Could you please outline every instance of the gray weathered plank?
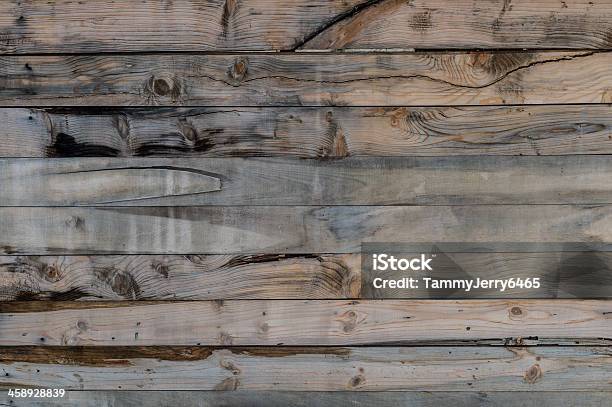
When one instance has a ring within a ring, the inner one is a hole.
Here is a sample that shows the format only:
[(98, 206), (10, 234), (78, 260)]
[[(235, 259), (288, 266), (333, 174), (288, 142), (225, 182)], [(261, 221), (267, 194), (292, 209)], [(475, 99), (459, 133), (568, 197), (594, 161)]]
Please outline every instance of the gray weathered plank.
[(467, 391), (445, 392), (440, 391), (430, 392), (405, 391), (389, 392), (341, 392), (251, 391), (223, 392), (217, 391), (135, 391), (96, 391), (76, 390), (67, 391), (65, 398), (43, 399), (20, 399), (10, 398), (4, 394), (0, 395), (0, 407), (11, 407), (33, 406), (40, 407), (116, 407), (137, 407), (159, 405), (165, 406), (178, 405), (185, 407), (311, 407), (335, 407), (348, 405), (358, 407), (438, 407), (444, 405), (451, 405), (457, 407), (566, 407), (612, 407), (612, 392), (580, 391), (541, 391), (481, 392)]
[(256, 205), (458, 205), (485, 204), (593, 204), (612, 203), (612, 188), (607, 187), (612, 175), (612, 158), (603, 156), (527, 157), (427, 157), (349, 158), (342, 160), (304, 160), (269, 158), (185, 158), (181, 159), (143, 158), (122, 159), (112, 158), (39, 159), (0, 159), (0, 182), (3, 192), (0, 196), (0, 206), (81, 206), (98, 205), (131, 206)]
[(35, 345), (70, 346), (154, 346), (158, 345), (263, 346), (285, 345), (283, 346), (414, 344), (491, 344), (496, 345), (521, 344), (612, 344), (612, 302), (603, 300), (461, 300), (451, 301), (429, 300), (226, 300), (213, 301), (153, 302), (24, 302), (4, 303), (0, 310), (0, 343), (6, 346)]
[(293, 348), (236, 348), (226, 349), (192, 348), (86, 348), (20, 347), (0, 349), (0, 367), (7, 373), (0, 375), (0, 387), (57, 387), (74, 390), (240, 390), (337, 391), (546, 391), (611, 391), (612, 358), (608, 347), (537, 347), (527, 348), (475, 347)]
[(478, 244), (514, 242), (540, 243), (545, 242), (567, 242), (588, 243), (589, 250), (610, 250), (612, 239), (612, 205), (582, 206), (558, 205), (477, 205), (473, 206), (340, 206), (336, 207), (272, 206), (240, 207), (142, 207), (63, 208), (9, 207), (0, 208), (0, 254), (155, 254), (310, 253), (358, 253), (363, 242), (441, 243), (446, 242), (474, 242)]
[(612, 71), (608, 68), (612, 60), (611, 52), (539, 52), (540, 53), (427, 53), (378, 55), (374, 54), (320, 55), (316, 56), (297, 54), (175, 55), (162, 54), (146, 55), (14, 56), (0, 57), (0, 106), (41, 106), (45, 105), (82, 106), (120, 106), (139, 105), (254, 106), (261, 105), (326, 106), (331, 105), (380, 106), (537, 104), (556, 103), (612, 103)]
[(578, 0), (555, 1), (551, 0), (478, 1), (456, 0), (450, 3), (443, 0), (418, 0), (409, 2), (392, 0), (305, 1), (207, 0), (188, 0), (131, 2), (127, 0), (115, 1), (112, 5), (90, 0), (75, 3), (65, 0), (51, 2), (9, 0), (0, 4), (0, 53), (152, 51), (195, 51), (231, 49), (250, 50), (334, 49), (441, 48), (610, 48), (612, 8), (608, 1), (587, 2)]
[(19, 300), (63, 300), (86, 299), (131, 300), (182, 300), (278, 298), (354, 298), (359, 297), (360, 271), (358, 255), (322, 255), (291, 256), (279, 255), (235, 256), (228, 255), (206, 256), (106, 256), (28, 257), (0, 256), (0, 301)]
[(504, 107), (499, 106), (358, 108), (327, 107), (323, 108), (140, 108), (52, 108), (42, 109), (0, 108), (0, 119), (5, 125), (0, 128), (0, 157), (164, 156), (199, 156), (203, 157), (250, 156), (290, 156), (316, 158), (355, 156), (391, 156), (504, 155), (543, 155), (612, 154), (612, 110), (610, 105), (545, 105), (539, 106)]

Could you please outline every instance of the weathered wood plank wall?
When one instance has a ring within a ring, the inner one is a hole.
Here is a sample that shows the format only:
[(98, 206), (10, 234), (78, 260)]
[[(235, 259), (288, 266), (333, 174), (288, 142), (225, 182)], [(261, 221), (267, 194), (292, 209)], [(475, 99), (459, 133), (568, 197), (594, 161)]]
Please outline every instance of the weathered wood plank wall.
[[(0, 367), (0, 388), (59, 387), (77, 391), (40, 405), (334, 405), (611, 405), (612, 308), (606, 288), (612, 286), (612, 158), (612, 0), (343, 1), (213, 0), (79, 1), (8, 0), (0, 3)], [(374, 300), (361, 286), (360, 248), (363, 242), (416, 242), (471, 242), (498, 245), (490, 251), (449, 253), (472, 274), (490, 278), (526, 276), (543, 278), (543, 291), (494, 292), (484, 300), (427, 300), (426, 290), (413, 297)], [(505, 249), (504, 242), (534, 243), (528, 254)], [(565, 243), (584, 244), (603, 253), (581, 253)], [(0, 405), (23, 405), (2, 393)], [(556, 248), (541, 251), (536, 243), (559, 242)]]

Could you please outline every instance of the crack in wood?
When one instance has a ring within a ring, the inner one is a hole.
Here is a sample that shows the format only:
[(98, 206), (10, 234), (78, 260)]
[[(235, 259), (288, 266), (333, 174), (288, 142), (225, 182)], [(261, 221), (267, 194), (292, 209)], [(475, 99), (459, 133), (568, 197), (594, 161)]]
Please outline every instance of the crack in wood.
[(378, 4), (385, 2), (386, 0), (368, 0), (351, 8), (343, 13), (339, 14), (309, 34), (305, 35), (303, 39), (294, 44), (289, 50), (294, 52), (305, 46), (310, 41), (335, 25), (343, 21), (354, 17), (363, 11)]

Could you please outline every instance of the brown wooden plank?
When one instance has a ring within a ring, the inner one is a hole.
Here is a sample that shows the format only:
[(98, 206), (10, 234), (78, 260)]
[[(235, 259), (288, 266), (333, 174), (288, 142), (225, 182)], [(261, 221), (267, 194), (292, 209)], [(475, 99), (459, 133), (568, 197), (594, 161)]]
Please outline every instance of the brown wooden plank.
[[(524, 252), (492, 253), (456, 252), (437, 255), (432, 262), (433, 272), (413, 276), (420, 278), (426, 276), (436, 279), (477, 279), (496, 280), (540, 278), (541, 288), (475, 289), (454, 289), (440, 290), (428, 289), (423, 282), (416, 289), (375, 289), (367, 272), (363, 272), (359, 254), (340, 255), (312, 254), (308, 255), (196, 256), (0, 256), (0, 301), (29, 300), (184, 300), (239, 299), (408, 298), (416, 299), (445, 298), (612, 298), (612, 253), (574, 252)], [(387, 279), (397, 277), (391, 272), (382, 272), (379, 276)], [(399, 273), (401, 277), (406, 277), (406, 273)]]
[(279, 255), (233, 256), (126, 256), (26, 257), (0, 256), (0, 301), (44, 299), (61, 300), (87, 299), (132, 300), (177, 300), (279, 298), (356, 298), (359, 294), (360, 276), (359, 255), (325, 255), (293, 256)]
[(0, 121), (5, 124), (0, 129), (0, 156), (7, 157), (158, 156), (190, 156), (213, 157), (242, 156), (290, 156), (316, 158), (356, 156), (430, 156), (465, 155), (543, 155), (612, 154), (612, 110), (610, 105), (545, 105), (513, 107), (481, 106), (448, 107), (346, 108), (339, 107), (313, 108), (122, 108), (54, 108), (42, 109), (0, 108)]
[(612, 358), (607, 347), (539, 347), (525, 348), (475, 347), (293, 348), (244, 348), (222, 349), (197, 348), (86, 348), (21, 347), (0, 349), (0, 366), (6, 373), (0, 376), (0, 387), (52, 387), (73, 390), (240, 390), (335, 391), (557, 391), (611, 391)]
[(214, 207), (50, 208), (20, 207), (0, 208), (0, 254), (155, 254), (310, 253), (358, 253), (365, 242), (441, 243), (448, 242), (475, 242), (479, 244), (518, 242), (536, 243), (547, 242), (567, 242), (588, 243), (589, 250), (610, 250), (612, 239), (612, 205), (584, 206), (554, 205), (478, 205), (474, 206), (365, 206), (309, 207), (300, 206)]
[(250, 205), (436, 205), (503, 204), (592, 204), (612, 203), (612, 189), (605, 187), (612, 176), (612, 158), (604, 156), (521, 157), (428, 157), (352, 158), (320, 161), (271, 158), (225, 158), (141, 159), (76, 158), (71, 160), (53, 159), (0, 159), (0, 180), (3, 192), (0, 196), (0, 206), (88, 206), (92, 205), (135, 206)]
[(61, 406), (66, 407), (88, 407), (111, 406), (136, 407), (158, 405), (179, 405), (185, 407), (287, 407), (309, 407), (366, 406), (389, 407), (438, 407), (442, 405), (452, 405), (456, 407), (490, 406), (501, 407), (558, 407), (562, 406), (601, 407), (610, 407), (612, 392), (586, 391), (531, 391), (487, 392), (462, 391), (446, 392), (442, 391), (428, 392), (411, 391), (377, 392), (355, 392), (349, 391), (327, 392), (303, 391), (237, 391), (233, 392), (188, 390), (146, 391), (130, 390), (126, 391), (108, 390), (75, 390), (66, 392), (66, 397), (40, 400), (10, 398), (4, 394), (0, 394), (0, 407), (20, 407), (24, 406), (49, 407)]
[(457, 0), (450, 3), (443, 0), (419, 0), (411, 1), (381, 0), (315, 1), (197, 0), (153, 1), (133, 2), (122, 0), (109, 4), (88, 0), (77, 3), (66, 0), (50, 2), (8, 0), (0, 4), (1, 53), (151, 51), (197, 51), (235, 49), (246, 50), (339, 49), (436, 48), (610, 48), (612, 8), (608, 1), (546, 0), (480, 1)]
[(26, 302), (4, 303), (0, 311), (0, 343), (7, 346), (32, 345), (75, 346), (152, 346), (156, 345), (267, 346), (418, 344), (476, 343), (497, 345), (520, 344), (612, 344), (612, 302), (603, 300), (461, 300), (451, 301), (429, 300), (247, 300), (188, 302), (93, 302)]
[(608, 68), (612, 60), (610, 52), (539, 52), (495, 53), (479, 52), (475, 53), (429, 53), (380, 55), (370, 54), (331, 55), (327, 54), (315, 56), (300, 54), (175, 55), (161, 54), (148, 55), (60, 56), (10, 56), (0, 58), (0, 106), (36, 106), (49, 105), (80, 106), (118, 106), (141, 105), (253, 106), (262, 105), (323, 106), (333, 105), (378, 106), (538, 104), (555, 103), (612, 103), (612, 71)]

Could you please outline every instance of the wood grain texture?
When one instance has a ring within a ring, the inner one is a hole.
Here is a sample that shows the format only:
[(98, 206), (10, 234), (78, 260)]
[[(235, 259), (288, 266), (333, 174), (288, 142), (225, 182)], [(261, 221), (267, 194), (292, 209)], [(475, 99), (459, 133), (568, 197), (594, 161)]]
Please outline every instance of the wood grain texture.
[(342, 160), (301, 160), (272, 158), (144, 159), (91, 158), (59, 159), (0, 159), (1, 206), (79, 206), (102, 205), (127, 206), (262, 205), (461, 205), (484, 204), (612, 204), (612, 190), (606, 187), (612, 175), (612, 158), (605, 156), (565, 156), (559, 157), (438, 157), (350, 158)]
[(152, 346), (156, 345), (267, 346), (422, 344), (491, 344), (495, 345), (538, 344), (612, 344), (612, 302), (603, 300), (516, 300), (512, 301), (490, 300), (441, 301), (437, 300), (307, 300), (218, 300), (220, 301), (131, 303), (127, 302), (45, 302), (19, 302), (3, 304), (0, 315), (0, 343), (6, 346), (33, 345), (72, 346)]
[[(607, 0), (327, 0), (150, 0), (130, 2), (8, 0), (0, 3), (0, 314), (0, 388), (57, 387), (90, 393), (71, 393), (70, 404), (175, 405), (415, 405), (608, 405), (612, 388), (612, 294), (612, 193), (607, 186), (612, 172), (612, 2)], [(373, 292), (360, 284), (372, 277), (360, 269), (362, 243), (419, 243), (466, 247), (443, 252), (452, 267), (432, 272), (432, 277), (542, 278), (542, 290), (491, 291), (486, 299), (470, 300), (461, 293), (408, 292), (412, 298), (396, 291)], [(0, 395), (0, 405), (16, 405)], [(362, 400), (351, 394), (365, 390)]]
[(475, 206), (395, 206), (287, 207), (276, 206), (240, 207), (211, 207), (51, 208), (22, 207), (0, 208), (0, 254), (157, 254), (308, 253), (358, 253), (363, 242), (443, 243), (448, 242), (525, 242), (530, 243), (553, 242), (589, 243), (589, 250), (612, 250), (612, 205), (583, 206), (555, 205), (480, 205)]
[(196, 348), (85, 348), (20, 347), (1, 349), (0, 366), (7, 373), (0, 376), (0, 387), (59, 387), (71, 390), (240, 390), (339, 391), (521, 391), (611, 391), (612, 360), (609, 347), (541, 347), (523, 348), (477, 347), (291, 348), (242, 348), (222, 349)]
[(360, 268), (358, 255), (322, 255), (291, 256), (283, 255), (225, 256), (117, 256), (45, 257), (0, 257), (0, 301), (19, 300), (64, 300), (87, 299), (130, 300), (176, 300), (282, 298), (354, 298), (359, 296)]
[(311, 106), (470, 105), (573, 103), (612, 103), (612, 72), (608, 68), (612, 60), (610, 52), (538, 52), (496, 53), (478, 52), (473, 53), (359, 54), (336, 55), (326, 54), (316, 56), (300, 54), (175, 55), (161, 54), (146, 55), (10, 56), (0, 58), (0, 106), (41, 106), (46, 105), (87, 106), (171, 105), (180, 106), (247, 106), (271, 105)]
[(546, 105), (513, 107), (467, 106), (462, 107), (322, 108), (112, 108), (50, 108), (44, 109), (0, 108), (0, 119), (5, 125), (0, 128), (0, 157), (74, 157), (187, 156), (210, 157), (247, 156), (285, 156), (311, 158), (335, 158), (349, 156), (437, 156), (462, 155), (543, 155), (612, 154), (612, 109), (610, 105)]
[(91, 0), (76, 3), (66, 0), (48, 2), (11, 0), (3, 2), (0, 8), (1, 53), (152, 51), (197, 51), (234, 49), (247, 50), (301, 50), (422, 48), (610, 48), (612, 8), (608, 1), (567, 0), (563, 2), (549, 0), (477, 1), (460, 0), (449, 3), (443, 0), (406, 2), (393, 0), (304, 1), (206, 0), (145, 1), (136, 3), (123, 0), (107, 5)]
[(238, 391), (234, 392), (185, 390), (181, 391), (138, 391), (134, 390), (122, 391), (98, 391), (77, 390), (68, 392), (65, 398), (38, 400), (10, 399), (4, 395), (0, 395), (0, 407), (21, 407), (25, 406), (48, 407), (64, 406), (73, 407), (111, 407), (115, 406), (136, 407), (159, 405), (179, 405), (185, 407), (309, 407), (313, 406), (322, 407), (354, 406), (359, 407), (375, 406), (380, 407), (438, 407), (442, 405), (452, 405), (458, 407), (558, 407), (562, 406), (601, 407), (610, 407), (612, 392), (584, 391), (546, 391), (476, 392), (472, 391), (448, 392), (437, 391), (433, 392), (403, 391), (389, 392), (353, 392), (349, 391), (327, 392), (264, 391)]
[[(459, 289), (429, 290), (423, 284), (417, 289), (374, 289), (367, 273), (362, 273), (359, 254), (336, 255), (318, 254), (299, 255), (195, 256), (0, 256), (0, 301), (29, 300), (197, 300), (232, 299), (418, 298), (612, 298), (612, 253), (574, 252), (521, 252), (493, 253), (455, 252), (442, 255), (450, 260), (438, 265), (439, 253), (433, 264), (434, 272), (428, 273), (430, 277), (438, 279), (478, 279), (541, 278), (542, 289), (476, 290), (469, 292)], [(386, 272), (383, 278), (393, 278), (393, 273)]]

